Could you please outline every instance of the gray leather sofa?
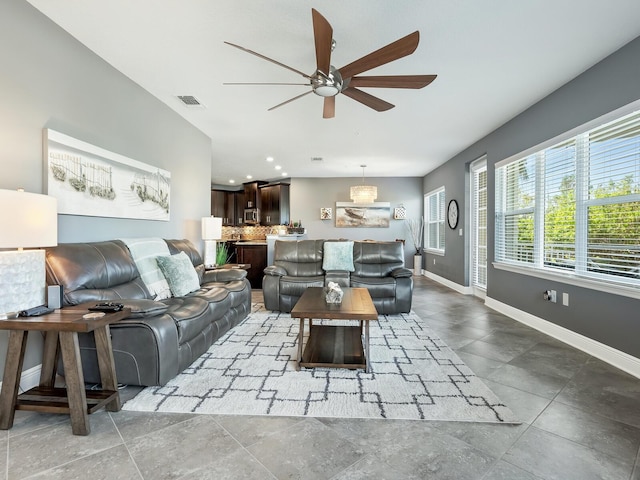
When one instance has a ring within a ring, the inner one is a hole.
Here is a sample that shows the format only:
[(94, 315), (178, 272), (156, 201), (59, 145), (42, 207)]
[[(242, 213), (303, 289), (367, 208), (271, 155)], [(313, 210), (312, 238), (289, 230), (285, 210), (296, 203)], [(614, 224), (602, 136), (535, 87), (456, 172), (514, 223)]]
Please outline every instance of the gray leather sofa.
[[(101, 242), (61, 244), (46, 250), (47, 284), (62, 285), (64, 290), (63, 306), (100, 301), (117, 301), (132, 309), (131, 317), (110, 326), (118, 383), (143, 386), (163, 385), (185, 369), (226, 332), (246, 318), (251, 309), (251, 289), (244, 270), (225, 270), (205, 271), (201, 256), (189, 240), (165, 240), (171, 254), (185, 252), (193, 264), (199, 279), (201, 288), (184, 296), (155, 301), (142, 280), (135, 263), (126, 245), (119, 240)], [(85, 382), (98, 383), (100, 378), (93, 334), (81, 334), (79, 338)]]
[(275, 241), (274, 262), (264, 270), (263, 290), (265, 309), (289, 313), (307, 287), (324, 287), (329, 281), (333, 281), (344, 287), (359, 287), (368, 289), (374, 304), (379, 314), (388, 314), (407, 313), (411, 310), (413, 287), (412, 271), (404, 267), (404, 257), (402, 242), (387, 242), (353, 241), (353, 271), (337, 270), (323, 270), (324, 243), (332, 240), (301, 240), (299, 241)]

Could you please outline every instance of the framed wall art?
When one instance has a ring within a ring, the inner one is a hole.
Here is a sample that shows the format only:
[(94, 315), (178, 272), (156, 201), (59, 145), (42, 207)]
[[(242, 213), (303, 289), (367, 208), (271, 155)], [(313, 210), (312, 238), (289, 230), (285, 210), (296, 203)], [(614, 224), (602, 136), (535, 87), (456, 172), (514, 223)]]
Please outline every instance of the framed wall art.
[(390, 202), (376, 202), (369, 204), (357, 204), (350, 202), (336, 202), (336, 227), (377, 228), (389, 228), (390, 220)]
[(393, 218), (397, 220), (402, 220), (406, 219), (406, 208), (404, 207), (397, 207), (395, 208), (394, 209), (394, 213)]
[(321, 207), (320, 210), (320, 219), (323, 220), (331, 220), (333, 217), (332, 212), (332, 208), (330, 207)]
[(47, 194), (56, 197), (58, 201), (58, 213), (63, 214), (170, 221), (170, 195), (171, 179), (170, 172), (109, 151), (50, 129), (44, 129), (44, 143), (45, 189)]

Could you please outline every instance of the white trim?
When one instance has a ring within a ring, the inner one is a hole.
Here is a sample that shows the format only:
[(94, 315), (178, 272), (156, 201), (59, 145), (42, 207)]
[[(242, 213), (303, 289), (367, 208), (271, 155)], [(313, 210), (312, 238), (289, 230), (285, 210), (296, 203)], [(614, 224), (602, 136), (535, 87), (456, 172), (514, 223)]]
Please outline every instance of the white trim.
[[(39, 385), (41, 369), (42, 365), (40, 364), (23, 371), (20, 378), (20, 382), (19, 391), (24, 392)], [(0, 388), (2, 384), (0, 381)]]
[(534, 277), (561, 282), (563, 283), (591, 289), (607, 293), (633, 298), (640, 299), (640, 289), (620, 283), (607, 282), (581, 277), (567, 273), (557, 273), (548, 269), (538, 268), (501, 262), (492, 262), (493, 267), (497, 269)]
[(485, 302), (486, 306), (506, 315), (515, 320), (561, 341), (626, 372), (635, 377), (640, 378), (640, 359), (565, 328), (501, 302), (490, 297), (486, 297)]
[(473, 287), (466, 286), (460, 285), (438, 275), (428, 271), (424, 271), (424, 276), (444, 285), (462, 294), (467, 295), (474, 295)]

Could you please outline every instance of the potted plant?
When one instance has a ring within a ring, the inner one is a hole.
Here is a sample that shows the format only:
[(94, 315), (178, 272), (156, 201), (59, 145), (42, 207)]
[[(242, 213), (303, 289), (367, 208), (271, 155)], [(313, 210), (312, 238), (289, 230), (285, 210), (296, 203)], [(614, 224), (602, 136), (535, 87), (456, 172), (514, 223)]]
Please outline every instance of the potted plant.
[(424, 219), (421, 217), (416, 219), (409, 219), (405, 220), (405, 225), (409, 232), (416, 251), (414, 255), (414, 274), (420, 274), (422, 269), (422, 250), (424, 226)]
[(225, 265), (228, 261), (230, 257), (228, 249), (226, 243), (221, 242), (217, 244), (216, 257), (216, 266), (220, 266)]

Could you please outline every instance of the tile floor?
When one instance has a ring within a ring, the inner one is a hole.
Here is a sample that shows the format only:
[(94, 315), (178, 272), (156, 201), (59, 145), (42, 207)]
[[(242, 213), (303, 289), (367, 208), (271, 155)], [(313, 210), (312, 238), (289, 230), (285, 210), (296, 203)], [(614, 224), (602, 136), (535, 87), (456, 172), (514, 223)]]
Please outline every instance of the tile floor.
[[(208, 479), (438, 479), (529, 480), (540, 479), (577, 480), (600, 479), (640, 480), (640, 381), (585, 354), (486, 308), (479, 299), (458, 294), (423, 277), (416, 279), (414, 309), (524, 422), (517, 426), (447, 422), (221, 416), (100, 411), (90, 417), (92, 432), (88, 437), (72, 436), (68, 416), (17, 412), (13, 429), (0, 433), (0, 479)], [(130, 387), (123, 390), (123, 399), (133, 397), (138, 389)], [(261, 300), (261, 291), (255, 291), (255, 300)]]

